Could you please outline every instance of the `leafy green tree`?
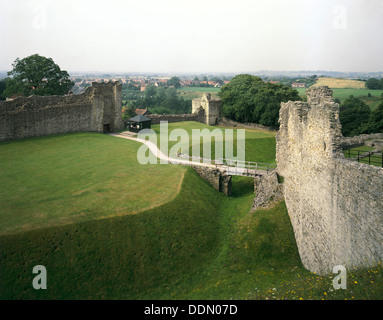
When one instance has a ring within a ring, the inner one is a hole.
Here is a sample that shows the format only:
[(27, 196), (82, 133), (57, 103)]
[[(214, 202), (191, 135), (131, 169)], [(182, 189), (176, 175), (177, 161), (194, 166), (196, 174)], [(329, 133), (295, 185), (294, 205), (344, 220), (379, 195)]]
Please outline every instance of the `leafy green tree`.
[(146, 87), (144, 95), (146, 99), (150, 99), (155, 97), (156, 95), (156, 89), (155, 85), (151, 84)]
[(247, 74), (242, 74), (235, 77), (227, 84), (222, 87), (219, 94), (223, 102), (223, 112), (224, 116), (239, 122), (248, 122), (259, 123), (266, 126), (278, 127), (279, 111), (281, 102), (301, 100), (297, 91), (279, 84), (265, 83), (261, 78)]
[(217, 77), (213, 77), (212, 81), (216, 81), (214, 82), (221, 84), (219, 85), (223, 85), (224, 81), (223, 83), (223, 80)]
[(342, 126), (342, 134), (345, 136), (354, 136), (362, 133), (366, 133), (368, 127), (368, 123), (370, 119), (370, 114), (371, 112), (369, 106), (363, 101), (351, 95), (351, 96), (344, 101), (341, 105), (339, 118)]
[(377, 133), (379, 132), (383, 132), (383, 101), (371, 114), (370, 122), (371, 124), (371, 132)]
[(4, 98), (11, 97), (17, 95), (23, 94), (23, 84), (18, 81), (12, 78), (7, 78), (5, 84), (5, 89), (2, 94), (2, 95)]
[(125, 110), (123, 115), (125, 119), (126, 118), (129, 119), (135, 116), (136, 114), (134, 105), (132, 101), (130, 101), (127, 106)]
[(165, 92), (166, 98), (177, 98), (177, 90), (175, 88), (169, 87), (171, 88), (167, 88)]
[(74, 84), (69, 78), (68, 72), (60, 69), (60, 67), (50, 58), (48, 58), (35, 54), (22, 59), (17, 58), (12, 65), (13, 69), (7, 74), (12, 77), (10, 81), (7, 81), (7, 85), (4, 94), (10, 96), (17, 94), (23, 94), (24, 96), (35, 95), (62, 95), (67, 94)]
[(360, 127), (358, 134), (360, 134), (367, 133), (365, 134), (383, 132), (383, 101), (376, 109), (371, 112), (370, 117), (368, 122), (363, 123)]
[(170, 86), (174, 86), (175, 88), (179, 88), (181, 87), (181, 83), (179, 78), (177, 77), (172, 77), (167, 81), (167, 85)]
[(153, 114), (172, 114), (172, 111), (169, 109), (168, 108), (159, 106), (160, 107), (155, 107), (150, 110)]
[(166, 96), (166, 90), (168, 90), (164, 87), (157, 87), (156, 90), (156, 99), (163, 100)]
[(136, 100), (135, 101), (131, 100), (129, 102), (128, 109), (131, 103), (135, 108), (143, 108), (147, 107), (153, 113), (168, 114), (172, 114), (191, 113), (191, 100), (185, 100), (177, 96), (177, 89), (173, 87), (157, 87), (153, 85), (148, 85), (148, 86), (143, 94), (143, 97)]
[(7, 79), (1, 79), (0, 82), (0, 100), (5, 100), (6, 98), (7, 97), (3, 96), (3, 92), (4, 92), (6, 88), (6, 84), (7, 80), (10, 80), (6, 78)]
[(383, 89), (382, 83), (383, 83), (381, 79), (379, 82), (379, 80), (375, 78), (371, 78), (366, 81), (366, 87), (369, 89)]

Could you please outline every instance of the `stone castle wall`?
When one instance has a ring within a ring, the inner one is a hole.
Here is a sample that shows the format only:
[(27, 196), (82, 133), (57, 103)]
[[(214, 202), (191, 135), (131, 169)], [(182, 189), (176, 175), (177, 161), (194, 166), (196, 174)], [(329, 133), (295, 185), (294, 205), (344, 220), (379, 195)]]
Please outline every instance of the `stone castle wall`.
[(253, 212), (258, 209), (267, 207), (274, 203), (284, 200), (284, 183), (280, 182), (276, 170), (272, 170), (266, 174), (259, 176), (254, 176), (254, 191), (255, 197), (252, 205), (251, 212)]
[(123, 129), (123, 123), (121, 115), (121, 85), (117, 83), (94, 83), (83, 93), (78, 95), (58, 96), (42, 96), (20, 97), (10, 101), (0, 102), (0, 141), (40, 136), (53, 134), (83, 131), (89, 131), (102, 132), (107, 129), (110, 131), (117, 131)]
[(199, 114), (203, 110), (205, 118), (202, 122), (208, 125), (217, 125), (221, 119), (221, 107), (222, 103), (221, 99), (217, 98), (212, 98), (210, 93), (204, 93), (202, 98), (196, 98), (192, 100), (192, 114)]
[(166, 114), (162, 115), (158, 114), (151, 114), (147, 116), (147, 117), (151, 119), (151, 124), (158, 124), (162, 121), (166, 121), (170, 123), (173, 122), (190, 121), (194, 121), (204, 123), (204, 112), (202, 109), (202, 111), (198, 113), (188, 114)]
[(383, 139), (383, 133), (376, 133), (372, 134), (364, 134), (352, 137), (343, 137), (342, 140), (341, 144), (342, 148), (349, 148), (361, 146), (365, 145), (368, 140), (381, 139)]
[(308, 102), (292, 102), (282, 103), (280, 111), (280, 127), (277, 137), (277, 171), (284, 179), (284, 194), (286, 204), (293, 227), (302, 263), (309, 270), (322, 274), (331, 273), (334, 266), (343, 265), (350, 268), (367, 267), (383, 260), (383, 169), (369, 165), (346, 160), (343, 155), (341, 147), (344, 141), (339, 120), (339, 105), (332, 101), (332, 91), (326, 87), (316, 87), (307, 91)]
[(206, 181), (214, 188), (220, 192), (224, 193), (226, 196), (230, 196), (232, 193), (232, 184), (231, 177), (232, 176), (221, 173), (219, 169), (217, 169), (206, 167), (191, 165), (192, 169), (193, 167), (198, 174), (198, 175)]
[(250, 129), (258, 129), (268, 131), (274, 131), (274, 132), (278, 130), (277, 128), (268, 127), (260, 124), (254, 123), (243, 123), (237, 122), (233, 120), (223, 117), (222, 118), (219, 122), (219, 124), (224, 126), (231, 127), (236, 127)]

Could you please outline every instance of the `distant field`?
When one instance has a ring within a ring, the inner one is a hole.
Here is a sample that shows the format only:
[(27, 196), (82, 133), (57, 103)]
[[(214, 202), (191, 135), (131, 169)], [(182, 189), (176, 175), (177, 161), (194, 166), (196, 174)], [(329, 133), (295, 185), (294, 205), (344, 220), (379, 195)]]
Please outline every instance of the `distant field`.
[(195, 98), (201, 97), (203, 93), (207, 92), (211, 93), (213, 97), (217, 97), (220, 90), (220, 88), (208, 87), (183, 87), (177, 90), (177, 92), (179, 97), (182, 97), (186, 100), (191, 100)]
[[(383, 90), (358, 89), (332, 89), (333, 91), (333, 99), (337, 98), (342, 102), (346, 99), (351, 95), (358, 98), (362, 98), (367, 104), (371, 104), (371, 109), (372, 109), (376, 108), (379, 103), (382, 99), (381, 98), (382, 93), (383, 95)], [(296, 89), (301, 97), (305, 97), (307, 88), (299, 88), (297, 89)], [(370, 99), (368, 96), (369, 92), (370, 93), (372, 97)]]
[(344, 79), (338, 78), (320, 77), (322, 78), (318, 78), (318, 80), (314, 86), (327, 86), (331, 88), (342, 89), (348, 88), (353, 89), (364, 89), (365, 87), (365, 82), (356, 80)]

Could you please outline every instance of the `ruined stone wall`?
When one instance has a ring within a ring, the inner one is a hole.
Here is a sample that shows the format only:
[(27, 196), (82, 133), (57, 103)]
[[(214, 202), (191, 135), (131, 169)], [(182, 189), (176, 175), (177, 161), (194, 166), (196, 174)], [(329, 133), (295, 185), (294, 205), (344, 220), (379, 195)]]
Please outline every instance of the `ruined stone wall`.
[(383, 133), (376, 133), (372, 134), (364, 134), (352, 137), (343, 137), (341, 143), (342, 148), (351, 148), (365, 145), (366, 141), (376, 139), (383, 139)]
[(158, 124), (162, 121), (168, 121), (169, 123), (173, 122), (190, 121), (194, 121), (204, 123), (204, 112), (202, 109), (200, 113), (188, 114), (167, 114), (169, 115), (151, 114), (147, 116), (147, 117), (151, 119), (151, 124)]
[(0, 102), (0, 141), (40, 136), (52, 134), (82, 131), (88, 131), (103, 132), (105, 128), (104, 125), (108, 125), (110, 131), (117, 131), (123, 129), (123, 124), (121, 114), (121, 85), (117, 83), (104, 83), (106, 84), (93, 83), (92, 87), (88, 88), (84, 93), (78, 95), (60, 96), (42, 96), (20, 97), (12, 101)]
[(284, 187), (283, 183), (279, 179), (276, 170), (272, 170), (266, 174), (259, 176), (254, 176), (254, 192), (255, 196), (251, 210), (252, 213), (259, 208), (267, 207), (274, 203), (278, 202), (284, 199)]
[(219, 122), (221, 118), (221, 101), (219, 100), (210, 100), (208, 106), (208, 111), (206, 115), (206, 124), (211, 125), (217, 125)]
[(375, 152), (382, 152), (383, 150), (383, 139), (373, 139), (375, 140), (370, 140), (365, 142), (364, 145), (371, 147), (375, 149)]
[(209, 125), (214, 125), (218, 124), (221, 119), (221, 107), (222, 103), (221, 99), (217, 98), (212, 98), (210, 93), (204, 93), (202, 98), (196, 98), (192, 100), (192, 113), (199, 113), (203, 109), (205, 116), (203, 123)]
[(226, 196), (230, 196), (232, 193), (232, 187), (231, 176), (229, 176), (220, 172), (220, 170), (212, 168), (199, 166), (191, 165), (192, 169), (193, 167), (198, 174), (198, 175), (206, 181), (214, 188), (220, 192), (224, 193)]
[(192, 114), (197, 113), (201, 107), (201, 98), (194, 98), (192, 101)]
[(284, 177), (284, 194), (286, 204), (293, 227), (301, 259), (305, 267), (311, 271), (323, 274), (332, 272), (333, 267), (340, 264), (350, 268), (366, 267), (383, 260), (383, 169), (365, 164), (349, 161), (344, 158), (341, 147), (343, 139), (339, 119), (339, 105), (332, 101), (332, 91), (326, 87), (316, 87), (307, 91), (308, 102), (292, 102), (282, 103), (280, 111), (280, 127), (277, 137), (277, 173)]
[(277, 128), (268, 127), (260, 124), (254, 123), (243, 123), (237, 122), (227, 118), (223, 117), (219, 122), (219, 124), (224, 126), (231, 127), (237, 127), (251, 129), (257, 129), (269, 131), (274, 131), (274, 132), (278, 130)]

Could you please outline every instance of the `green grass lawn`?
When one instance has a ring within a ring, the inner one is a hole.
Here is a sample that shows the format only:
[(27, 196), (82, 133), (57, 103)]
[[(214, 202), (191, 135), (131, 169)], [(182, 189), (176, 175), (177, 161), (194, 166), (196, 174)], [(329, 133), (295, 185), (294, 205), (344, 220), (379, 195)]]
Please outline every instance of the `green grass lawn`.
[[(275, 148), (276, 144), (275, 137), (275, 132), (270, 132), (262, 130), (249, 129), (245, 129), (245, 157), (246, 161), (262, 162), (275, 164)], [(224, 139), (225, 137), (225, 127), (218, 126), (216, 127), (209, 126), (201, 123), (190, 121), (192, 122), (184, 122), (168, 123), (168, 134), (170, 134), (172, 130), (181, 128), (187, 131), (189, 138), (188, 145), (189, 143), (189, 155), (192, 155), (192, 130), (197, 129), (201, 130), (206, 129), (210, 131), (210, 132), (216, 129), (220, 130)], [(237, 156), (237, 128), (233, 128), (234, 136), (234, 142), (233, 144), (234, 156)], [(214, 139), (211, 149), (211, 157), (204, 156), (206, 158), (215, 159), (215, 150)], [(153, 125), (152, 128), (159, 136), (160, 132), (160, 124), (156, 125)], [(201, 138), (200, 147), (200, 156), (203, 156), (203, 142)], [(177, 141), (171, 142), (170, 140), (169, 145), (169, 149), (177, 143)], [(223, 143), (224, 148), (223, 153), (225, 158), (225, 143)]]
[[(220, 230), (217, 226), (219, 217), (219, 208), (217, 204), (226, 196), (217, 192), (206, 183), (190, 168), (185, 168), (186, 172), (181, 192), (171, 201), (137, 215), (127, 215), (75, 223), (68, 225), (46, 228), (0, 237), (0, 295), (2, 299), (137, 299), (151, 296), (152, 292), (165, 291), (183, 276), (200, 272), (214, 258), (219, 244), (218, 239)], [(48, 290), (34, 290), (31, 285), (32, 267), (38, 264), (46, 266), (49, 279)], [(150, 192), (144, 196), (150, 198)]]
[[(58, 187), (73, 189), (73, 183), (80, 190), (89, 188), (89, 196), (83, 199), (89, 206), (98, 205), (94, 212), (115, 206), (113, 183), (104, 191), (112, 194), (95, 203), (100, 185), (90, 189), (92, 180), (105, 186), (105, 181), (115, 180), (116, 173), (137, 171), (147, 189), (142, 185), (140, 193), (131, 186), (120, 200), (135, 192), (135, 201), (141, 202), (140, 213), (115, 215), (112, 210), (103, 219), (92, 219), (92, 214), (69, 224), (56, 223), (53, 218), (48, 225), (26, 231), (0, 235), (0, 299), (232, 299), (383, 299), (382, 266), (348, 272), (347, 290), (332, 290), (332, 276), (319, 276), (307, 271), (301, 264), (292, 228), (284, 201), (271, 208), (249, 212), (254, 198), (252, 177), (233, 177), (233, 197), (227, 197), (215, 190), (189, 167), (165, 165), (156, 165), (154, 173), (160, 176), (155, 178), (150, 166), (136, 166), (134, 158), (138, 145), (133, 142), (104, 135), (83, 133), (23, 140), (0, 144), (0, 150), (7, 150), (6, 157), (2, 155), (2, 183), (6, 185), (19, 178), (33, 194), (23, 193), (32, 208), (37, 204), (48, 212), (55, 209), (58, 215), (66, 205), (76, 212), (81, 203), (73, 203), (74, 198), (63, 193), (60, 207), (51, 204)], [(48, 290), (34, 290), (31, 285), (34, 275), (31, 271), (35, 265), (45, 265), (48, 275)], [(0, 211), (10, 217), (24, 197), (13, 199), (13, 193), (2, 190), (2, 205), (9, 205), (7, 211)], [(151, 202), (161, 188), (172, 190), (168, 199), (154, 206)], [(54, 174), (52, 162), (61, 165), (60, 177), (67, 183), (63, 185), (52, 182), (60, 180)], [(23, 226), (22, 222), (7, 218), (5, 224)], [(39, 175), (47, 169), (52, 177), (40, 180)], [(34, 217), (30, 208), (29, 215), (39, 223), (41, 218)], [(183, 182), (180, 189), (174, 186), (174, 182)], [(34, 167), (27, 179), (21, 177)], [(124, 188), (123, 183), (118, 179), (113, 182)], [(171, 180), (172, 169), (177, 179)], [(80, 177), (85, 169), (87, 178)], [(47, 182), (51, 188), (42, 189)], [(13, 174), (4, 174), (8, 170), (13, 170)], [(7, 170), (3, 169), (3, 163), (7, 163)], [(268, 148), (276, 148), (271, 143)]]
[(0, 213), (0, 234), (10, 233), (60, 224), (64, 224), (108, 217), (116, 215), (133, 214), (164, 203), (175, 197), (179, 190), (185, 168), (168, 165), (155, 166), (151, 165), (140, 165), (137, 161), (137, 149), (142, 144), (96, 133), (79, 133), (21, 140), (8, 143), (0, 143)]
[[(374, 148), (367, 146), (359, 146), (361, 147), (357, 147), (349, 149), (343, 150), (343, 153), (346, 158), (357, 158), (359, 153), (360, 156), (364, 153), (374, 150)], [(383, 167), (382, 155), (378, 154), (372, 154), (372, 155), (365, 157), (359, 159), (359, 162), (363, 163), (380, 167)]]
[(211, 93), (213, 97), (218, 97), (218, 93), (220, 92), (220, 88), (208, 87), (182, 87), (176, 90), (179, 97), (183, 97), (186, 100), (191, 100), (195, 98), (199, 98), (202, 97), (203, 93), (207, 92)]

